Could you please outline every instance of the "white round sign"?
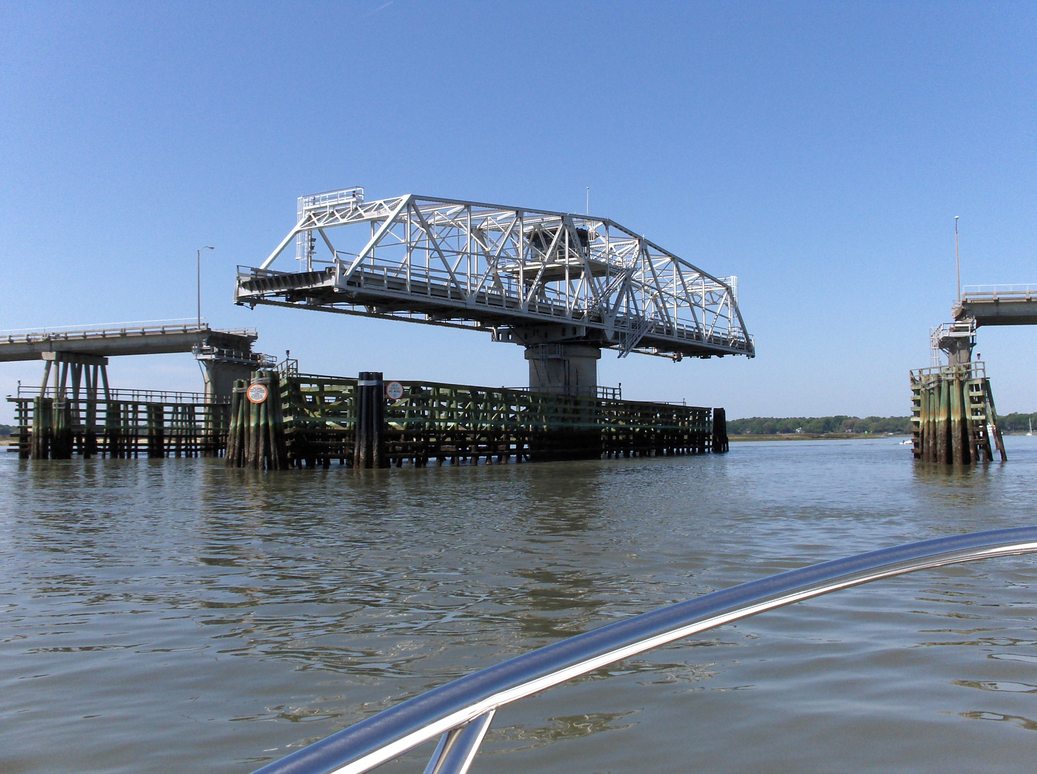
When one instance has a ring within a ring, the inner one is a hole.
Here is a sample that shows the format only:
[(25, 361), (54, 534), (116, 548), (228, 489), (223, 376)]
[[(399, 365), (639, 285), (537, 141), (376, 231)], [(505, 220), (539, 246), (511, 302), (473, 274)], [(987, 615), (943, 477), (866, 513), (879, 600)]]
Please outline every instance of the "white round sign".
[(386, 395), (390, 400), (396, 401), (403, 397), (404, 391), (402, 384), (396, 381), (387, 382), (385, 389)]
[(268, 390), (266, 386), (262, 384), (256, 383), (251, 385), (247, 388), (246, 395), (249, 401), (254, 404), (260, 404), (266, 401), (268, 394)]

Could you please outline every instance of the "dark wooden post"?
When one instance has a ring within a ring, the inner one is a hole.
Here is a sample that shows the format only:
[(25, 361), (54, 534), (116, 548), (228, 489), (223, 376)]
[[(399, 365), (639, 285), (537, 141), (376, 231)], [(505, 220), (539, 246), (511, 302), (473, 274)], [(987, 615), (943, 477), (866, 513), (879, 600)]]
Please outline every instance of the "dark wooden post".
[(726, 423), (726, 410), (723, 408), (713, 408), (713, 415), (712, 442), (712, 449), (713, 453), (725, 453), (729, 451), (729, 441)]
[(161, 458), (165, 456), (164, 419), (164, 406), (159, 403), (148, 403), (147, 408), (147, 457), (152, 458)]
[(242, 467), (244, 462), (244, 435), (246, 403), (245, 396), (246, 384), (245, 380), (236, 380), (233, 385), (230, 408), (225, 457), (225, 464), (229, 466)]
[(389, 465), (385, 447), (385, 403), (383, 377), (382, 372), (361, 372), (358, 376), (356, 405), (357, 409), (353, 467), (358, 468), (383, 468)]
[(52, 406), (52, 424), (53, 432), (51, 441), (50, 458), (55, 459), (71, 459), (73, 448), (72, 415), (70, 401), (66, 398), (54, 400)]
[(34, 402), (30, 457), (34, 459), (48, 459), (50, 450), (52, 411), (53, 400), (49, 398), (37, 397)]

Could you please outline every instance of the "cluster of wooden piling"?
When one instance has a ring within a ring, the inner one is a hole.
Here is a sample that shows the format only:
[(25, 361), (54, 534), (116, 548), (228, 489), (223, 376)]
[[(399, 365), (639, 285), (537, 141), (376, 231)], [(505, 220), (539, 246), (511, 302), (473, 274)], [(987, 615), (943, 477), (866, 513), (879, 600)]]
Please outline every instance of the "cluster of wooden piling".
[(72, 454), (74, 442), (71, 414), (71, 408), (68, 401), (39, 397), (34, 399), (32, 412), (34, 419), (35, 432), (26, 441), (24, 445), (25, 456), (40, 459), (52, 458), (57, 459), (69, 458)]
[(915, 458), (927, 462), (962, 465), (993, 460), (992, 443), (1003, 461), (1007, 458), (997, 418), (992, 392), (981, 363), (972, 362), (961, 365), (935, 367), (911, 371), (911, 380), (913, 407), (913, 449)]
[(284, 420), (282, 408), (282, 395), (278, 373), (273, 370), (259, 370), (254, 373), (250, 382), (238, 379), (234, 384), (230, 410), (230, 421), (227, 437), (225, 461), (228, 466), (273, 470), (286, 469), (290, 464), (284, 433)]

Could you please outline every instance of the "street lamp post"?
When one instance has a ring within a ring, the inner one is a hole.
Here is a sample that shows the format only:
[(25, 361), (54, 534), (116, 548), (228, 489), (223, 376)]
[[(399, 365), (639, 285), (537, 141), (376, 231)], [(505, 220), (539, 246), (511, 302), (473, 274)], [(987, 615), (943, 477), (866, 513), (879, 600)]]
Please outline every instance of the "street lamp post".
[(960, 304), (962, 299), (961, 290), (960, 267), (959, 245), (958, 232), (958, 226), (959, 216), (954, 216), (955, 257), (957, 285), (957, 303)]
[(201, 285), (200, 262), (200, 255), (201, 249), (215, 250), (214, 246), (204, 246), (196, 250), (196, 278), (197, 300), (197, 326), (201, 328)]

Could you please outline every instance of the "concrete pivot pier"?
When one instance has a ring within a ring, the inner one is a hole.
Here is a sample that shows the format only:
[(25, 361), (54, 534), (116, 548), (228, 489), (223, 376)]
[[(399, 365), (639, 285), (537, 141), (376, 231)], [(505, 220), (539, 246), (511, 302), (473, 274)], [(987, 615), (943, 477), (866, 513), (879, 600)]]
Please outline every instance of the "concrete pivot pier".
[(601, 349), (583, 344), (547, 343), (526, 346), (525, 357), (529, 365), (529, 386), (531, 391), (570, 396), (587, 395), (597, 395), (597, 363), (601, 356)]

